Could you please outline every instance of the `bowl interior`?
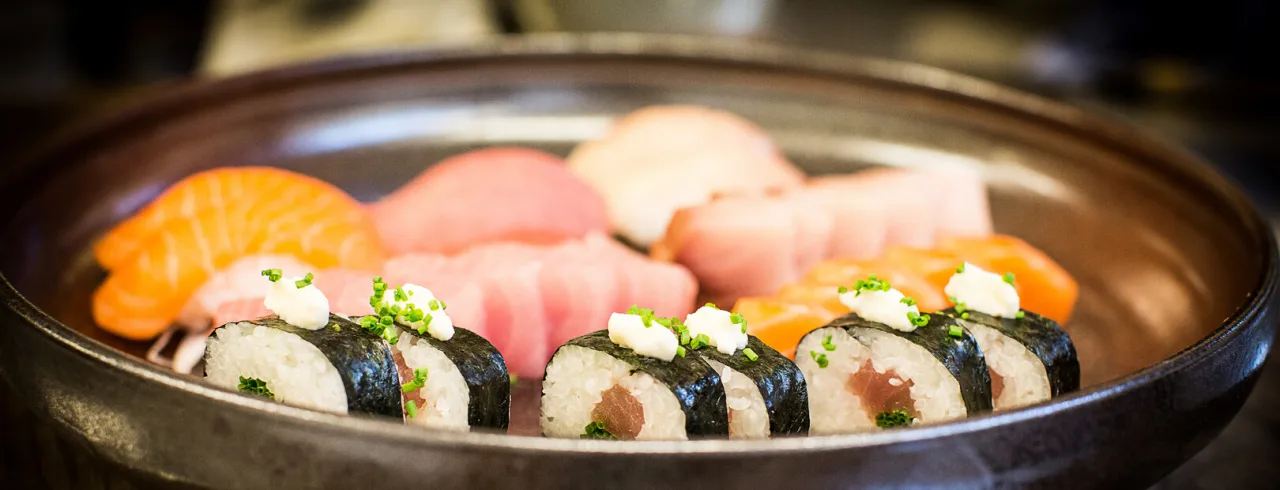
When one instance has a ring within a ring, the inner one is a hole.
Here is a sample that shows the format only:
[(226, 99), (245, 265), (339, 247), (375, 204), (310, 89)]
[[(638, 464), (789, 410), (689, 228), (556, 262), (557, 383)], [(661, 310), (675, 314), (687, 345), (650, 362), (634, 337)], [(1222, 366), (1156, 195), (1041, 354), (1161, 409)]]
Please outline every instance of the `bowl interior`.
[[(1077, 344), (1084, 386), (1114, 379), (1168, 357), (1207, 335), (1244, 303), (1261, 281), (1263, 249), (1246, 204), (1220, 179), (1153, 143), (1122, 141), (1108, 127), (1068, 124), (1074, 113), (1025, 100), (1019, 108), (953, 92), (856, 73), (831, 74), (735, 61), (694, 60), (672, 57), (567, 56), (479, 57), (363, 66), (357, 69), (281, 72), (189, 88), (120, 117), (47, 158), (48, 173), (9, 196), (22, 204), (8, 220), (0, 246), (0, 270), (30, 301), (65, 325), (130, 355), (139, 356), (147, 346), (114, 338), (94, 326), (89, 310), (90, 294), (104, 276), (89, 254), (94, 238), (177, 180), (196, 171), (226, 165), (273, 165), (304, 172), (337, 184), (362, 200), (374, 200), (442, 157), (477, 147), (521, 144), (565, 155), (576, 142), (601, 134), (613, 118), (649, 104), (700, 104), (733, 111), (767, 128), (793, 161), (812, 174), (852, 171), (869, 166), (963, 165), (980, 168), (990, 183), (997, 231), (1021, 237), (1051, 255), (1078, 279), (1082, 290), (1074, 318), (1066, 326)], [(948, 78), (963, 93), (1009, 95), (980, 82)], [(932, 70), (918, 69), (898, 75), (931, 85)]]

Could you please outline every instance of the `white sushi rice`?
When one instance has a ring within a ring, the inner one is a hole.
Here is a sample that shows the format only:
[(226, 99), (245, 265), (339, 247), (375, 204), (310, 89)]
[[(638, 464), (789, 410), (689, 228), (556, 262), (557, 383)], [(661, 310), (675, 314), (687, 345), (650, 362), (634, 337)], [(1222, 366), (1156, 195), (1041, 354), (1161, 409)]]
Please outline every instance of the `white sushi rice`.
[(974, 336), (986, 359), (988, 368), (1003, 379), (1003, 388), (999, 397), (993, 399), (994, 410), (1005, 410), (1041, 402), (1050, 399), (1051, 393), (1048, 376), (1043, 362), (1020, 342), (1006, 336), (996, 329), (968, 320), (964, 325)]
[(705, 360), (719, 373), (727, 398), (730, 439), (761, 439), (770, 437), (770, 429), (768, 415), (762, 394), (754, 381), (745, 375), (714, 360)]
[(636, 440), (687, 440), (685, 428), (686, 418), (677, 399), (670, 389), (647, 374), (639, 372), (631, 373), (632, 366), (605, 353), (577, 346), (565, 346), (560, 348), (546, 367), (541, 404), (541, 426), (543, 434), (550, 437), (579, 438), (588, 424), (592, 423), (591, 414), (595, 407), (602, 399), (602, 393), (616, 385), (623, 387), (640, 402), (644, 411), (644, 422)]
[[(847, 382), (869, 358), (875, 371), (882, 373), (892, 369), (905, 381), (913, 381), (910, 393), (919, 416), (915, 424), (935, 423), (965, 417), (967, 413), (958, 382), (941, 362), (922, 347), (889, 333), (873, 329), (855, 329), (856, 336), (850, 335), (842, 328), (822, 328), (807, 335), (799, 345), (796, 354), (797, 364), (807, 380), (810, 406), (810, 434), (833, 434), (875, 430), (875, 413), (866, 413), (858, 396), (848, 391)], [(810, 351), (827, 355), (828, 366), (822, 369), (810, 355)], [(827, 335), (831, 335), (835, 350), (827, 352), (821, 344)]]
[[(410, 370), (428, 368), (428, 374), (425, 385), (418, 393), (425, 402), (417, 407), (417, 416), (410, 418), (406, 416), (406, 423), (426, 427), (464, 431), (469, 430), (468, 417), (470, 394), (467, 384), (458, 368), (443, 352), (435, 348), (427, 341), (400, 330), (398, 343), (393, 346), (394, 351), (399, 353)], [(403, 384), (412, 381), (401, 379)]]
[(296, 335), (273, 328), (242, 322), (217, 329), (207, 342), (206, 363), (206, 380), (214, 385), (236, 390), (241, 376), (263, 380), (278, 402), (337, 413), (347, 413), (348, 409), (346, 392), (339, 372), (319, 349)]

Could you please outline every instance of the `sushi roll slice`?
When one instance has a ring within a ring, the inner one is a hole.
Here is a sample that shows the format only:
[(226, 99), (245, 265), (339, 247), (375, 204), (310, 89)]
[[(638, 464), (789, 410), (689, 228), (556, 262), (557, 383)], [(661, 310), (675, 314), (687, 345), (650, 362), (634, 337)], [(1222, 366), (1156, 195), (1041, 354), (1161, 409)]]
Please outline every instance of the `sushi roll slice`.
[(948, 421), (991, 410), (990, 379), (982, 353), (974, 337), (945, 315), (920, 314), (912, 299), (872, 276), (867, 280), (858, 282), (852, 290), (841, 288), (840, 299), (852, 309), (851, 313), (805, 335), (797, 347), (796, 360), (807, 381), (810, 395), (811, 432), (815, 434), (844, 433)]
[(407, 424), (425, 427), (466, 431), (475, 428), (506, 431), (510, 418), (510, 377), (503, 357), (491, 343), (473, 332), (453, 325), (445, 303), (439, 300), (426, 288), (410, 283), (390, 290), (380, 278), (375, 278), (371, 303), (375, 303), (378, 315), (361, 317), (361, 325), (373, 330), (385, 328), (402, 384), (404, 417)]
[(607, 329), (578, 337), (558, 348), (547, 365), (544, 379), (540, 421), (542, 433), (548, 437), (640, 440), (681, 440), (705, 436), (728, 436), (729, 426), (725, 391), (715, 370), (701, 358), (687, 353), (673, 332), (650, 315), (613, 313)]
[(1019, 309), (1020, 298), (1014, 285), (1016, 278), (1011, 274), (996, 274), (967, 263), (958, 268), (944, 289), (955, 306), (939, 312), (954, 319), (974, 336), (985, 355), (992, 382), (993, 407), (998, 411), (1042, 402), (1079, 388), (1079, 363), (1073, 343), (1066, 331), (1053, 320), (1033, 312)]
[(325, 327), (313, 330), (299, 327), (277, 317), (269, 317), (247, 322), (234, 322), (218, 327), (208, 339), (205, 356), (205, 380), (215, 385), (267, 397), (282, 403), (337, 413), (360, 413), (400, 417), (400, 383), (392, 353), (383, 339), (341, 315), (330, 315)]
[(725, 391), (729, 423), (729, 435), (731, 439), (756, 439), (780, 436), (806, 434), (809, 429), (808, 395), (804, 376), (792, 361), (757, 338), (746, 334), (746, 323), (740, 314), (733, 314), (708, 304), (688, 316), (682, 324), (675, 324), (681, 339), (691, 353), (705, 360), (719, 376)]

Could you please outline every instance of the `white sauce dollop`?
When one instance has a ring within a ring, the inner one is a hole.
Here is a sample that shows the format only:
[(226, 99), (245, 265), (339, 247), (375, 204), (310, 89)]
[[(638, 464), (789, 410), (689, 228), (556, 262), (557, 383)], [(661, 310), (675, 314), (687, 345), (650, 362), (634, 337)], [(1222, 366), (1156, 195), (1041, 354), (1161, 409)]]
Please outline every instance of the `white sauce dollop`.
[(963, 303), (965, 308), (997, 317), (1014, 318), (1020, 308), (1020, 299), (1015, 287), (1004, 280), (1002, 275), (986, 271), (975, 265), (965, 262), (962, 271), (953, 275), (944, 289), (945, 294), (959, 303)]
[[(385, 291), (382, 300), (383, 304), (389, 307), (395, 305), (400, 307), (402, 311), (406, 311), (406, 307), (411, 304), (431, 317), (429, 323), (426, 316), (420, 321), (412, 321), (404, 314), (397, 315), (396, 322), (407, 328), (418, 330), (425, 324), (427, 334), (441, 341), (448, 341), (453, 337), (455, 329), (451, 319), (446, 311), (447, 305), (437, 299), (429, 289), (415, 284), (409, 283), (399, 287), (408, 298), (402, 301), (395, 299), (395, 289), (390, 288)], [(433, 310), (433, 299), (435, 308)]]
[(864, 319), (882, 323), (897, 330), (905, 332), (911, 332), (918, 328), (910, 319), (920, 312), (915, 304), (908, 305), (902, 301), (905, 297), (901, 292), (890, 287), (887, 291), (875, 290), (851, 290), (839, 295), (840, 301), (852, 311)]
[(285, 322), (303, 329), (312, 330), (318, 330), (328, 324), (330, 311), (328, 299), (313, 283), (301, 288), (296, 287), (296, 281), (303, 279), (299, 277), (283, 277), (272, 283), (264, 299), (264, 306), (277, 315)]
[(608, 322), (608, 331), (610, 340), (620, 346), (630, 348), (639, 354), (667, 361), (671, 361), (674, 357), (679, 346), (679, 341), (671, 331), (656, 321), (651, 321), (650, 326), (645, 327), (642, 316), (622, 313), (613, 313)]
[(690, 337), (696, 337), (700, 334), (706, 335), (709, 339), (709, 345), (716, 347), (718, 351), (727, 355), (746, 347), (748, 342), (748, 335), (743, 331), (742, 324), (733, 323), (730, 312), (709, 306), (704, 306), (687, 316), (684, 323), (688, 329)]

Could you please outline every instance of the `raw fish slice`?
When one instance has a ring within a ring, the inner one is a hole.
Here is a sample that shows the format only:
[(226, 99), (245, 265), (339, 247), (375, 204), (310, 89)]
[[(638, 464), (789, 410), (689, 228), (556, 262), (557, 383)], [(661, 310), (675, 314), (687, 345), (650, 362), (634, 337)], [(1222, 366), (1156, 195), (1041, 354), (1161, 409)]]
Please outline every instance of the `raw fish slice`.
[(622, 279), (615, 311), (621, 312), (634, 305), (650, 308), (659, 316), (673, 316), (681, 318), (694, 311), (699, 285), (693, 274), (683, 265), (657, 262), (631, 249), (611, 238), (600, 235), (586, 237), (584, 243), (589, 249), (595, 250), (615, 265)]
[(549, 326), (545, 315), (544, 304), (539, 286), (540, 263), (533, 263), (513, 269), (507, 275), (496, 277), (486, 277), (480, 280), (485, 293), (485, 313), (488, 338), (503, 355), (509, 371), (520, 377), (537, 379), (542, 377), (544, 367), (551, 354), (548, 342)]
[[(867, 171), (854, 174), (814, 178), (809, 180), (809, 191), (829, 196), (842, 196), (846, 198), (878, 203), (882, 206), (886, 221), (885, 243), (925, 248), (933, 246), (938, 225), (937, 216), (938, 205), (931, 186), (921, 186), (917, 173), (898, 170)], [(858, 230), (837, 229), (837, 241), (845, 232), (854, 233)]]
[(994, 232), (986, 186), (980, 174), (974, 169), (955, 167), (935, 168), (925, 172), (938, 183), (934, 186), (941, 189), (937, 194), (939, 199), (936, 221), (938, 235), (979, 238), (989, 236)]
[(615, 229), (632, 242), (646, 246), (661, 238), (677, 209), (707, 203), (716, 194), (759, 193), (768, 190), (800, 187), (804, 175), (785, 159), (765, 132), (750, 122), (724, 111), (694, 106), (655, 106), (636, 111), (619, 120), (603, 138), (580, 144), (567, 159), (572, 170), (600, 193), (606, 201), (609, 219)]
[(829, 244), (830, 225), (823, 227), (799, 218), (809, 213), (803, 206), (803, 201), (766, 197), (733, 197), (718, 199), (710, 203), (680, 210), (675, 216), (664, 239), (653, 247), (652, 255), (660, 260), (673, 261), (688, 268), (698, 280), (705, 296), (720, 304), (730, 304), (740, 297), (772, 294), (783, 285), (797, 279), (812, 258), (815, 244)]
[(582, 241), (564, 243), (551, 249), (543, 259), (545, 265), (539, 275), (546, 316), (551, 329), (549, 333), (549, 346), (559, 346), (571, 339), (600, 329), (606, 324), (611, 313), (624, 310), (615, 309), (620, 302), (625, 286), (619, 267), (610, 261), (607, 251), (597, 247), (593, 247)]
[(889, 237), (888, 228), (889, 215), (892, 211), (881, 202), (861, 196), (839, 186), (827, 186), (822, 185), (808, 187), (794, 191), (795, 196), (812, 204), (808, 216), (826, 216), (831, 223), (826, 253), (817, 259), (803, 262), (800, 267), (802, 271), (828, 257), (861, 259), (876, 257), (881, 253)]
[(105, 329), (124, 338), (142, 340), (153, 338), (168, 327), (194, 292), (219, 270), (245, 255), (260, 254), (289, 254), (317, 267), (344, 266), (358, 268), (371, 268), (382, 264), (382, 250), (359, 204), (335, 188), (329, 188), (332, 192), (298, 201), (304, 193), (282, 190), (280, 199), (240, 202), (224, 207), (208, 207), (187, 218), (169, 222), (144, 244), (130, 259), (116, 267), (94, 293), (93, 310), (95, 321)]
[(569, 171), (560, 158), (536, 150), (517, 148), (493, 148), (452, 156), (429, 168), (409, 183), (371, 206), (372, 213), (384, 242), (393, 253), (422, 252), (454, 253), (480, 243), (500, 241), (521, 241), (533, 243), (554, 243), (565, 239), (578, 238), (591, 231), (606, 231), (608, 226), (603, 199)]
[(279, 169), (266, 167), (228, 167), (204, 171), (185, 178), (171, 186), (139, 212), (108, 231), (94, 247), (95, 258), (104, 269), (111, 270), (123, 263), (144, 246), (148, 240), (173, 222), (194, 216), (210, 208), (217, 208), (259, 199), (264, 197), (313, 196), (335, 191), (331, 185), (311, 177)]

